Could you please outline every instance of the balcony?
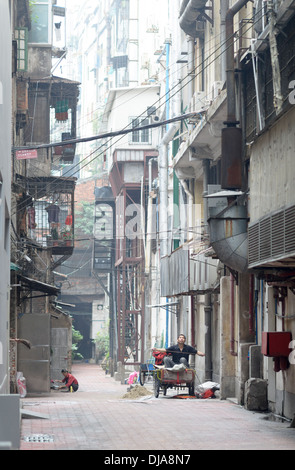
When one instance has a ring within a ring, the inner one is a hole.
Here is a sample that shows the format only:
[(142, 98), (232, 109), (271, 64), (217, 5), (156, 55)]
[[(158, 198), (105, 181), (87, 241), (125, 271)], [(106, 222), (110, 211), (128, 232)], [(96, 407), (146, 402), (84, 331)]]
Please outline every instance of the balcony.
[(51, 249), (53, 255), (68, 255), (72, 254), (74, 246), (74, 193), (76, 178), (61, 178), (46, 177), (42, 178), (26, 178), (28, 196), (26, 210), (26, 229), (27, 237), (38, 245), (46, 249)]
[(185, 140), (180, 146), (178, 152), (173, 161), (173, 166), (179, 178), (188, 178), (197, 177), (202, 175), (202, 160), (207, 159), (211, 160), (215, 162), (221, 155), (221, 130), (224, 126), (224, 122), (226, 118), (226, 90), (222, 90), (223, 84), (215, 81), (208, 96), (203, 92), (196, 92), (193, 97), (190, 104), (192, 112), (197, 111), (199, 118)]

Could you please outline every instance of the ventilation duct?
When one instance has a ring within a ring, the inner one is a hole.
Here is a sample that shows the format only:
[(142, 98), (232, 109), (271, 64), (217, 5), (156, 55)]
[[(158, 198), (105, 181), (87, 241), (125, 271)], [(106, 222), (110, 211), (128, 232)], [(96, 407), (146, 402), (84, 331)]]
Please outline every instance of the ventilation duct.
[[(239, 0), (227, 11), (225, 20), (226, 26), (226, 76), (227, 98), (227, 119), (225, 123), (227, 127), (222, 130), (221, 181), (222, 189), (227, 190), (241, 189), (242, 185), (242, 130), (236, 126), (239, 124), (236, 115), (235, 65), (234, 60), (234, 17), (239, 10), (245, 6), (248, 0)], [(239, 272), (245, 272), (248, 267), (248, 242), (247, 227), (248, 223), (247, 208), (245, 204), (240, 204), (241, 198), (236, 197), (240, 195), (234, 191), (229, 191), (225, 201), (225, 207), (222, 211), (217, 207), (210, 208), (208, 221), (210, 234), (210, 242), (216, 254), (221, 261), (230, 268)], [(236, 194), (236, 196), (232, 201), (231, 197)]]
[[(221, 262), (233, 270), (240, 272), (245, 272), (248, 267), (248, 247), (247, 226), (248, 222), (247, 209), (246, 205), (238, 205), (238, 199), (237, 199), (222, 210), (218, 207), (209, 207), (209, 219), (208, 219), (210, 235), (210, 243)], [(217, 193), (207, 197), (219, 197), (227, 192)], [(230, 191), (225, 198), (227, 202), (229, 194), (231, 198), (234, 191)], [(237, 193), (239, 196), (241, 193)]]
[(249, 0), (239, 0), (226, 12), (226, 42), (227, 46), (226, 53), (226, 77), (227, 99), (227, 119), (225, 123), (228, 127), (222, 130), (222, 156), (221, 160), (222, 186), (225, 189), (241, 189), (242, 161), (242, 138), (241, 129), (236, 127), (239, 123), (236, 116), (236, 100), (235, 77), (234, 42), (235, 37), (234, 32), (234, 17), (246, 4)]
[(181, 7), (180, 11), (180, 15), (179, 22), (181, 29), (188, 35), (194, 38), (198, 37), (200, 35), (200, 31), (197, 27), (197, 20), (202, 10), (204, 10), (207, 0), (184, 0)]
[(222, 188), (227, 189), (240, 189), (242, 185), (242, 129), (237, 127), (228, 127), (222, 129), (222, 147), (221, 170), (221, 184)]

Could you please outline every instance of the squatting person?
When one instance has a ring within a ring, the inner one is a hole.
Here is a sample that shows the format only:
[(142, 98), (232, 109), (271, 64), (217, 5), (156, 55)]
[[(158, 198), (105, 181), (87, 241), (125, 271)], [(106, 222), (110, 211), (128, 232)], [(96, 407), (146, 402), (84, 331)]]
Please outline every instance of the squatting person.
[(62, 369), (61, 373), (64, 375), (64, 379), (61, 381), (57, 381), (62, 383), (64, 384), (59, 387), (59, 389), (65, 388), (68, 388), (70, 392), (71, 391), (75, 392), (78, 390), (79, 386), (77, 379), (65, 369)]

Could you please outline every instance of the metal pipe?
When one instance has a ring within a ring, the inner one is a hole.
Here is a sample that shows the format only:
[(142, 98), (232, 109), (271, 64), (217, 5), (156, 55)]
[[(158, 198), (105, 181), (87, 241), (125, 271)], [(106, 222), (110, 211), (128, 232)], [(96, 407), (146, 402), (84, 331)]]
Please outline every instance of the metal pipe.
[(211, 316), (212, 310), (211, 297), (211, 293), (205, 293), (205, 303), (204, 307), (205, 317), (205, 380), (208, 381), (212, 380), (212, 356), (211, 333)]
[(254, 275), (252, 274), (250, 274), (249, 279), (249, 331), (252, 335), (253, 334), (255, 333), (253, 325), (254, 325), (254, 305), (253, 301), (254, 287)]
[(187, 86), (188, 92), (188, 100), (190, 104), (189, 111), (194, 111), (194, 109), (192, 109), (192, 100), (194, 93), (194, 82), (193, 78), (195, 74), (195, 52), (194, 54), (195, 43), (194, 39), (190, 36), (187, 37), (188, 47), (188, 68), (187, 66), (188, 79), (189, 81)]
[(226, 72), (227, 102), (227, 120), (226, 124), (230, 127), (232, 126), (235, 127), (238, 123), (236, 119), (236, 101), (235, 97), (234, 60), (234, 29), (233, 20), (235, 15), (241, 8), (245, 6), (248, 0), (239, 0), (227, 11), (225, 20), (226, 24), (226, 65), (227, 63)]
[(205, 159), (202, 161), (203, 171), (203, 217), (204, 235), (208, 234), (208, 200), (206, 197), (208, 194), (208, 187), (209, 177), (210, 163), (209, 159)]
[(181, 6), (180, 10), (180, 14), (179, 23), (181, 28), (184, 32), (190, 36), (195, 37), (197, 33), (196, 30), (196, 21), (202, 10), (205, 6), (207, 0), (184, 0)]
[(272, 69), (273, 79), (272, 81), (273, 85), (273, 102), (275, 110), (277, 115), (281, 112), (283, 103), (283, 98), (281, 90), (281, 76), (278, 51), (276, 38), (275, 27), (275, 15), (273, 1), (269, 0), (267, 2), (267, 9), (269, 20), (269, 36), (270, 52)]
[(231, 324), (230, 325), (231, 329), (230, 348), (230, 354), (233, 356), (237, 356), (237, 352), (235, 352), (235, 341), (234, 337), (235, 333), (235, 308), (234, 304), (235, 300), (234, 291), (235, 286), (234, 285), (234, 278), (232, 274), (230, 274), (230, 320)]
[(221, 80), (225, 82), (226, 80), (226, 31), (225, 20), (227, 9), (228, 11), (229, 0), (220, 0), (220, 17), (221, 21), (220, 26), (220, 35), (221, 49), (222, 53), (221, 54)]
[(180, 126), (173, 124), (164, 136), (160, 143), (159, 150), (158, 164), (159, 170), (159, 188), (160, 202), (159, 206), (160, 224), (160, 251), (161, 257), (167, 256), (168, 252), (168, 237), (167, 239), (168, 231), (168, 146), (173, 137)]

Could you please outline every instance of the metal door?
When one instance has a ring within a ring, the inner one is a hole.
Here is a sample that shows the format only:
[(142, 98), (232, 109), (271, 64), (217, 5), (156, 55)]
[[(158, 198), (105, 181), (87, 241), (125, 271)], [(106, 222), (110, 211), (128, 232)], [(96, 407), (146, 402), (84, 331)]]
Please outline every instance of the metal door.
[(59, 380), (63, 378), (61, 374), (61, 369), (67, 369), (68, 365), (68, 328), (51, 328), (51, 355), (50, 374), (52, 380), (59, 379)]
[(30, 393), (42, 393), (50, 391), (50, 379), (49, 375), (50, 365), (50, 315), (46, 314), (38, 314), (28, 313), (21, 317), (18, 324), (18, 335), (19, 337), (30, 341), (31, 345), (30, 350), (22, 344), (18, 344), (18, 371), (22, 372), (26, 380), (27, 392)]

